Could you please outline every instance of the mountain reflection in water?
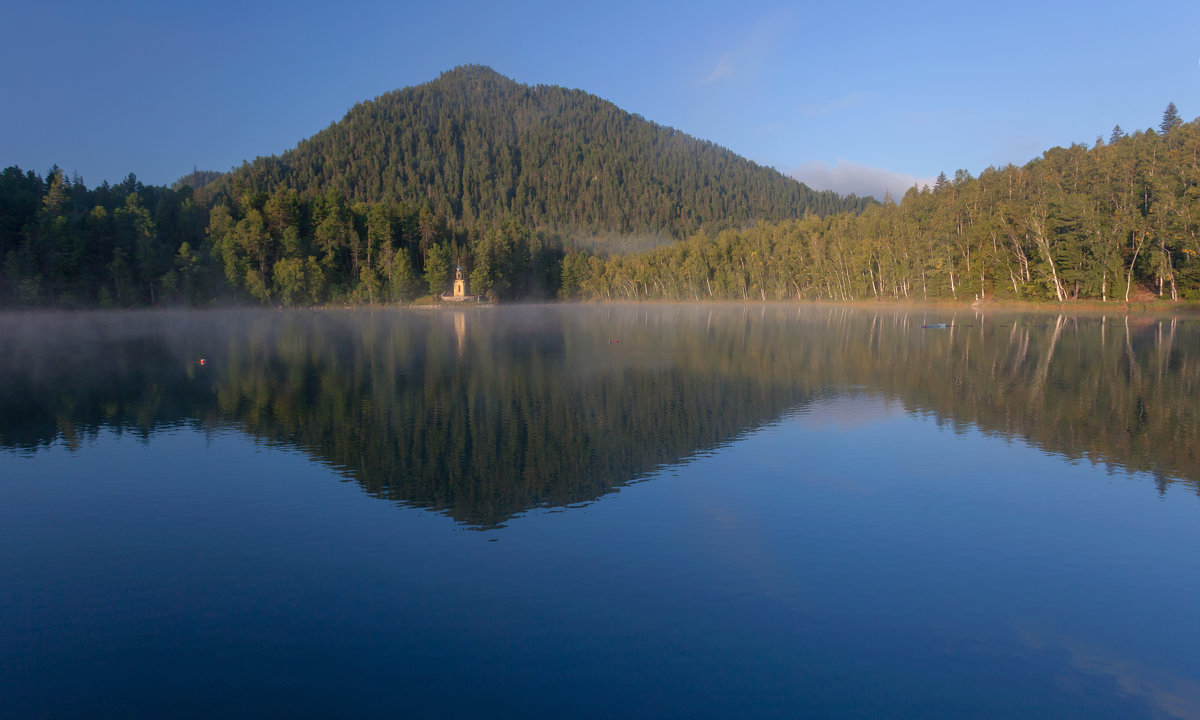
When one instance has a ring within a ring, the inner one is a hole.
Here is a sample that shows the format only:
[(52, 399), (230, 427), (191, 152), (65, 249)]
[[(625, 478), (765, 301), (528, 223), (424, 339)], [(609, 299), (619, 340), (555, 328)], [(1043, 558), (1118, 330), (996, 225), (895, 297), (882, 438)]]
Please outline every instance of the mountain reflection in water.
[(205, 427), (232, 427), (264, 441), (296, 448), (338, 469), (372, 495), (409, 506), (435, 509), (473, 527), (490, 528), (532, 508), (589, 502), (658, 468), (707, 451), (824, 399), (854, 395), (872, 396), (950, 425), (1023, 440), (1048, 452), (1153, 475), (1161, 491), (1176, 481), (1200, 488), (1200, 335), (1195, 321), (1173, 318), (957, 312), (941, 313), (807, 306), (553, 306), (462, 310), (198, 311), (2, 315), (0, 322), (6, 348), (0, 359), (0, 447), (30, 452), (59, 440), (73, 447), (105, 428), (145, 435), (182, 423)]

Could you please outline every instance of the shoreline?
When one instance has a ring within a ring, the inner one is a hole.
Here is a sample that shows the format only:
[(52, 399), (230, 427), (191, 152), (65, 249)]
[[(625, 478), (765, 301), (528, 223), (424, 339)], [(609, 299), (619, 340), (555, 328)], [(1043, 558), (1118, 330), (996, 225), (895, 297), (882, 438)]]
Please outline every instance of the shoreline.
[(46, 313), (135, 312), (166, 312), (182, 310), (209, 311), (268, 310), (276, 311), (386, 309), (453, 310), (530, 306), (615, 305), (789, 307), (844, 307), (898, 310), (952, 312), (970, 311), (976, 313), (1015, 312), (1100, 315), (1193, 316), (1200, 318), (1200, 300), (1105, 302), (1090, 300), (1058, 302), (1003, 300), (971, 301), (936, 300), (913, 300), (905, 301), (874, 299), (843, 301), (809, 300), (668, 300), (662, 299), (628, 300), (583, 299), (496, 303), (492, 302), (460, 303), (424, 302), (373, 304), (336, 304), (305, 306), (283, 306), (234, 304), (197, 307), (184, 306), (104, 307), (22, 307), (0, 308), (0, 314), (11, 315)]
[(1053, 302), (1000, 300), (974, 301), (928, 300), (897, 301), (872, 299), (847, 301), (797, 300), (742, 301), (736, 300), (656, 300), (594, 300), (562, 301), (540, 304), (615, 305), (658, 305), (691, 306), (730, 305), (736, 306), (843, 307), (920, 310), (991, 312), (1031, 312), (1068, 314), (1167, 315), (1188, 315), (1200, 317), (1200, 301), (1124, 302), (1079, 301)]

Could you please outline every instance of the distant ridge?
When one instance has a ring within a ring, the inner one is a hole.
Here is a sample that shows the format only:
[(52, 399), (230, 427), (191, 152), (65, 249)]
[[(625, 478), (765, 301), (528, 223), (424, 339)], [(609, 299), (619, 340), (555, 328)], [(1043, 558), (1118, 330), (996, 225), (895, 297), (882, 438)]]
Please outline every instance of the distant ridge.
[(719, 146), (646, 120), (590, 93), (548, 85), (523, 86), (484, 66), (461, 66), (423, 85), (397, 90), (354, 106), (344, 118), (279, 156), (260, 158), (237, 169), (214, 187), (233, 194), (248, 189), (268, 192), (282, 185), (310, 198), (333, 189), (354, 201), (424, 204), (462, 229), (479, 228), (512, 216), (532, 227), (591, 230), (626, 234), (649, 233), (681, 238), (699, 229), (713, 230), (819, 214), (860, 211), (874, 200), (815, 191), (771, 168), (762, 167)]

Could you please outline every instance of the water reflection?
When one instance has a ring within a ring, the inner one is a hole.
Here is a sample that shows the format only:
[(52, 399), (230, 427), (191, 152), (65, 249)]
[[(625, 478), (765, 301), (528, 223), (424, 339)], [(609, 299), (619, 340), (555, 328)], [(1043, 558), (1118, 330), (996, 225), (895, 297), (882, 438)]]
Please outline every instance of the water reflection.
[(1094, 700), (1089, 695), (1088, 679), (1099, 680), (1111, 686), (1119, 696), (1135, 703), (1143, 704), (1154, 717), (1200, 720), (1200, 682), (1167, 669), (1156, 667), (1128, 657), (1114, 649), (1085, 642), (1058, 634), (1023, 631), (1019, 637), (1031, 652), (1044, 657), (1065, 657), (1056, 679), (1057, 687), (1086, 701)]
[(530, 508), (588, 502), (659, 467), (710, 450), (789, 413), (822, 413), (820, 400), (864, 393), (955, 427), (1021, 439), (1053, 453), (1154, 475), (1160, 491), (1173, 482), (1200, 482), (1200, 339), (1195, 322), (1169, 318), (956, 312), (944, 316), (888, 310), (785, 306), (585, 307), (303, 312), (166, 312), (3, 315), (0, 324), (6, 347), (0, 361), (0, 446), (29, 452), (60, 439), (74, 447), (104, 427), (145, 435), (185, 422), (205, 427), (232, 426), (263, 440), (295, 447), (341, 470), (373, 495), (410, 506), (438, 509), (471, 526), (493, 527)]

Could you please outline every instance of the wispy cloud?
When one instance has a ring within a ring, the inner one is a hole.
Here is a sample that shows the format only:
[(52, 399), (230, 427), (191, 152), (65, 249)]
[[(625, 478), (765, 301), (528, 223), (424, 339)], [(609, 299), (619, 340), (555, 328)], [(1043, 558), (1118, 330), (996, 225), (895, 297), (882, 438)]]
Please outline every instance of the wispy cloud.
[(703, 81), (704, 84), (710, 84), (733, 76), (734, 70), (733, 62), (729, 53), (724, 53), (718, 59), (716, 65)]
[(806, 104), (802, 106), (801, 110), (804, 115), (810, 117), (822, 117), (837, 114), (861, 105), (871, 97), (870, 93), (862, 92), (855, 92), (817, 104)]
[(898, 201), (908, 189), (914, 186), (934, 185), (935, 178), (920, 178), (914, 175), (868, 166), (839, 159), (832, 167), (821, 160), (804, 163), (790, 172), (791, 177), (817, 190), (831, 190), (840, 194), (853, 194), (861, 196), (873, 196), (881, 201), (887, 192)]
[(753, 81), (764, 65), (786, 39), (789, 31), (796, 24), (796, 12), (789, 9), (758, 18), (753, 24), (733, 36), (735, 40), (727, 46), (717, 59), (715, 65), (697, 84), (704, 85), (713, 84), (723, 80), (735, 80), (741, 83)]

